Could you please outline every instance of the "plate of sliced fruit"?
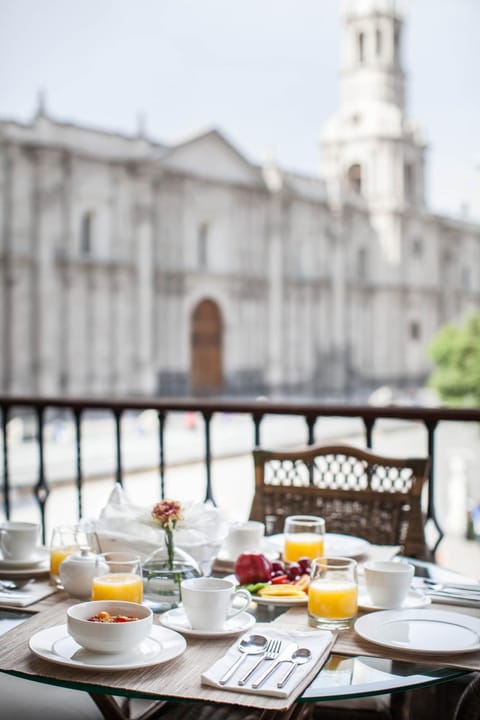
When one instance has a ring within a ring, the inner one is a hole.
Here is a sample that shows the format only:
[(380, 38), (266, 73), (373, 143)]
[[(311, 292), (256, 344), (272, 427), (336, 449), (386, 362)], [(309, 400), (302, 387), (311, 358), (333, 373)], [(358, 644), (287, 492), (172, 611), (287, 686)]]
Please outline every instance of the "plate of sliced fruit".
[(302, 557), (297, 563), (289, 564), (278, 560), (270, 561), (263, 553), (242, 553), (235, 562), (233, 579), (242, 587), (250, 591), (253, 600), (259, 604), (274, 605), (302, 605), (308, 602), (308, 589), (310, 577), (310, 560)]

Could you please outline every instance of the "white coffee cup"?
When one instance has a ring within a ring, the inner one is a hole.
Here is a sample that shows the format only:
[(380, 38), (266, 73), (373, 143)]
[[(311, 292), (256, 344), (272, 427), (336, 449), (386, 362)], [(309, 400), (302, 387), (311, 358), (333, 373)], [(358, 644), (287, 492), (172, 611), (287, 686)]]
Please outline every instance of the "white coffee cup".
[(261, 552), (261, 546), (265, 531), (265, 527), (264, 523), (257, 521), (247, 521), (235, 523), (230, 527), (225, 543), (229, 557), (236, 559), (242, 552)]
[[(223, 631), (227, 619), (234, 617), (247, 609), (251, 601), (250, 593), (243, 589), (235, 590), (235, 586), (230, 580), (209, 577), (191, 578), (181, 582), (181, 591), (183, 606), (192, 629), (206, 631)], [(239, 599), (243, 602), (239, 605), (235, 602)]]
[(0, 549), (5, 560), (12, 561), (25, 561), (32, 558), (36, 549), (39, 537), (39, 525), (34, 523), (6, 521), (0, 525)]
[(414, 566), (407, 563), (391, 561), (368, 561), (363, 565), (368, 594), (375, 605), (384, 608), (398, 608), (402, 606), (408, 594), (414, 573)]

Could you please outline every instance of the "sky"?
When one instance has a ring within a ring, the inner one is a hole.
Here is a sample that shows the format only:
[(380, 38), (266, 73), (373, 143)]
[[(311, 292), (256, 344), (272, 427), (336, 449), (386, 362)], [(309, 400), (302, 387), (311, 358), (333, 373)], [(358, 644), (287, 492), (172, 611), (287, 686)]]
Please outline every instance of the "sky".
[[(248, 159), (259, 163), (272, 154), (284, 169), (322, 175), (320, 141), (323, 126), (338, 107), (342, 0), (0, 0), (0, 117), (27, 122), (34, 116), (41, 88), (45, 93), (47, 110), (55, 119), (135, 135), (141, 115), (150, 138), (170, 144), (205, 128), (218, 127)], [(427, 143), (427, 200), (432, 210), (457, 216), (467, 212), (472, 219), (480, 219), (480, 41), (480, 0), (402, 0), (407, 9), (403, 57), (407, 80), (407, 114), (422, 127)]]

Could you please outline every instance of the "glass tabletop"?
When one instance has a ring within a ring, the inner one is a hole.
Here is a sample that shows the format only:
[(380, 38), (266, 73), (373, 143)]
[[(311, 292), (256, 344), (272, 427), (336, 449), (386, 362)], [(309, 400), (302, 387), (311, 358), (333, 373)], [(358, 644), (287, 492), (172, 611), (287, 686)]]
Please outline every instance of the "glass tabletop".
[[(347, 657), (333, 652), (327, 663), (299, 698), (299, 702), (309, 702), (371, 696), (447, 682), (468, 673), (469, 671), (414, 662), (396, 661), (389, 659), (363, 656)], [(32, 616), (21, 609), (0, 609), (0, 635)], [(435, 579), (452, 580), (461, 576), (429, 563), (414, 561), (419, 575), (427, 575)], [(267, 605), (258, 605), (255, 611), (255, 616), (259, 622), (270, 622), (287, 609)], [(95, 682), (82, 687), (89, 692), (95, 692)], [(129, 692), (115, 688), (115, 694), (129, 696)], [(37, 681), (50, 683), (50, 678), (37, 676)], [(79, 688), (79, 683), (64, 682), (65, 686)]]
[[(359, 656), (353, 657), (332, 653), (324, 667), (299, 698), (300, 702), (309, 702), (371, 696), (390, 692), (424, 687), (449, 681), (466, 674), (470, 671), (449, 667), (442, 667), (421, 663), (391, 660), (386, 658)], [(466, 578), (454, 572), (431, 563), (410, 558), (398, 558), (415, 565), (415, 576), (427, 578), (440, 582), (457, 581)], [(267, 605), (256, 607), (256, 618), (263, 622), (275, 620), (285, 609)]]

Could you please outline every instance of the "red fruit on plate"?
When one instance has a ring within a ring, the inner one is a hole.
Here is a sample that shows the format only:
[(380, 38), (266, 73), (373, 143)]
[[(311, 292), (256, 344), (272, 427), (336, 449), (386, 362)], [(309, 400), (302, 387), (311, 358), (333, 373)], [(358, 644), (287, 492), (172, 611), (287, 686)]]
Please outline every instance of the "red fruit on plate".
[(240, 584), (245, 585), (260, 582), (269, 582), (271, 575), (271, 563), (266, 556), (260, 553), (242, 553), (237, 558), (234, 565), (234, 573)]

